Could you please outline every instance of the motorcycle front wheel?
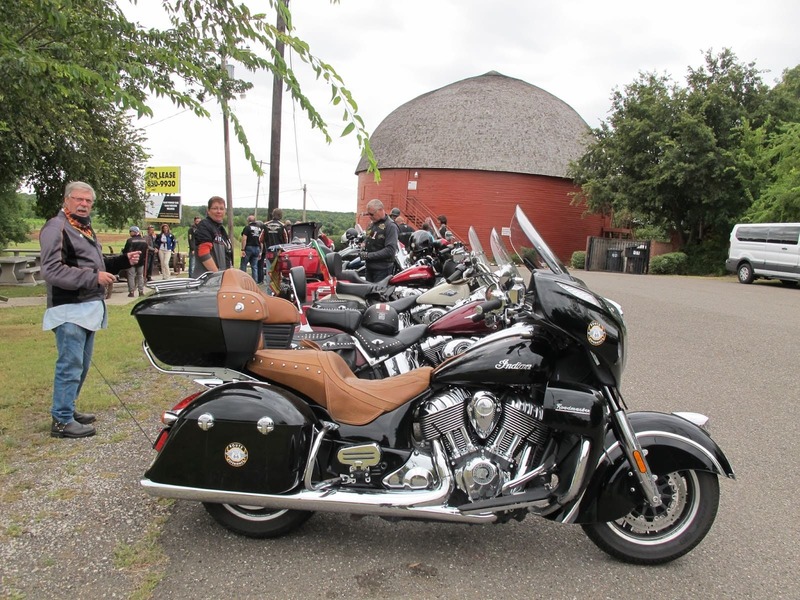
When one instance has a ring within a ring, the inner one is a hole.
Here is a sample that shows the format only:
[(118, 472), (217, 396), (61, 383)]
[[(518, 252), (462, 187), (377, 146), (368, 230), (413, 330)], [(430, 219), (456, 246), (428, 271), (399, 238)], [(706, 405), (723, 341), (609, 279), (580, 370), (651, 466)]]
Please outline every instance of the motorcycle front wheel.
[(706, 535), (714, 522), (719, 502), (719, 483), (716, 475), (706, 472), (689, 470), (657, 475), (656, 484), (661, 495), (662, 505), (653, 509), (646, 501), (621, 518), (611, 522), (586, 524), (582, 526), (587, 535), (600, 549), (617, 558), (630, 563), (647, 565), (662, 564), (676, 559), (692, 550)]
[(271, 509), (261, 507), (211, 503), (203, 503), (206, 510), (219, 524), (236, 533), (247, 537), (258, 538), (268, 538), (281, 536), (299, 527), (312, 516), (314, 512), (283, 509)]

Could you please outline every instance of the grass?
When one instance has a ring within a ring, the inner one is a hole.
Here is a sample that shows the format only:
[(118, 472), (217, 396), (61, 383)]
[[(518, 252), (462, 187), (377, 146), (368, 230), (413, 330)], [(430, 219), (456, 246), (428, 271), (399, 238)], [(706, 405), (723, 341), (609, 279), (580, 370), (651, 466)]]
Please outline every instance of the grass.
[[(14, 342), (4, 344), (2, 354), (4, 368), (0, 369), (0, 486), (6, 473), (14, 472), (10, 458), (23, 459), (26, 453), (54, 441), (47, 435), (50, 425), (50, 411), (56, 351), (54, 333), (42, 330), (43, 306), (5, 308), (0, 311), (0, 338)], [(193, 384), (186, 378), (159, 374), (152, 370), (141, 349), (141, 333), (135, 320), (130, 314), (131, 305), (121, 306), (108, 306), (110, 328), (97, 332), (92, 366), (78, 400), (78, 409), (85, 412), (103, 412), (120, 406), (123, 400), (136, 417), (148, 418), (164, 409), (172, 399), (169, 395), (170, 390)], [(64, 451), (55, 441), (54, 451)], [(179, 400), (180, 391), (175, 390), (175, 401)], [(120, 437), (109, 441), (113, 443), (124, 439)]]
[(14, 286), (12, 285), (0, 286), (0, 296), (8, 298), (39, 297), (46, 297), (46, 284), (40, 284), (38, 285), (20, 285)]

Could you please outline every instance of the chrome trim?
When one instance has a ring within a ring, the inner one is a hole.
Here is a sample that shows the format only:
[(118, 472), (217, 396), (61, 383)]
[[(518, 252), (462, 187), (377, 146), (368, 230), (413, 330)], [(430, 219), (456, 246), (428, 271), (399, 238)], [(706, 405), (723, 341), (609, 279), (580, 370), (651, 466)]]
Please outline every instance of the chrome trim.
[(591, 441), (585, 437), (581, 443), (578, 460), (572, 474), (570, 484), (566, 492), (557, 499), (557, 503), (562, 506), (567, 504), (576, 497), (581, 486), (588, 467), (588, 460), (591, 448)]
[[(637, 438), (647, 436), (660, 436), (684, 441), (708, 457), (719, 474), (725, 474), (727, 477), (727, 473), (722, 467), (713, 454), (708, 451), (707, 449), (690, 438), (661, 430), (649, 430), (636, 433)], [(608, 460), (607, 455), (613, 450), (621, 444), (617, 441), (606, 449), (598, 462), (599, 466), (604, 460)]]
[(203, 413), (198, 417), (197, 422), (198, 427), (203, 431), (207, 431), (214, 427), (214, 416), (210, 413)]
[(270, 434), (275, 428), (274, 420), (267, 416), (264, 416), (258, 420), (256, 425), (257, 429), (261, 434), (266, 435)]
[(710, 418), (704, 414), (693, 412), (672, 412), (672, 414), (684, 419), (694, 424), (707, 432), (710, 430)]
[[(170, 367), (166, 369), (157, 364), (148, 344), (146, 340), (143, 340), (142, 345), (143, 351), (152, 367), (162, 374), (174, 375), (195, 376), (218, 380), (222, 383), (236, 381), (261, 381), (256, 378), (237, 371), (221, 367), (211, 367), (207, 368), (199, 367)], [(203, 382), (198, 382), (207, 387), (213, 387), (213, 385), (207, 385)]]
[(338, 429), (339, 425), (332, 422), (323, 422), (322, 427), (315, 436), (309, 453), (304, 472), (304, 484), (307, 491), (316, 491), (329, 488), (339, 479), (333, 479), (315, 483), (313, 481), (313, 473), (316, 460), (322, 442), (328, 432)]
[(454, 484), (440, 441), (436, 440), (432, 442), (434, 463), (440, 477), (440, 486), (431, 490), (412, 492), (394, 492), (347, 489), (300, 490), (294, 493), (285, 495), (261, 494), (178, 486), (154, 482), (144, 478), (140, 482), (147, 493), (153, 496), (226, 504), (256, 506), (268, 508), (313, 511), (323, 511), (389, 517), (414, 518), (467, 523), (493, 522), (497, 519), (496, 515), (488, 513), (469, 515), (462, 514), (457, 508), (444, 505), (452, 492)]
[(550, 462), (541, 464), (541, 465), (533, 470), (523, 474), (514, 479), (509, 481), (502, 486), (501, 491), (501, 495), (507, 495), (515, 488), (526, 484), (531, 480), (539, 476), (553, 467), (555, 463), (551, 461)]

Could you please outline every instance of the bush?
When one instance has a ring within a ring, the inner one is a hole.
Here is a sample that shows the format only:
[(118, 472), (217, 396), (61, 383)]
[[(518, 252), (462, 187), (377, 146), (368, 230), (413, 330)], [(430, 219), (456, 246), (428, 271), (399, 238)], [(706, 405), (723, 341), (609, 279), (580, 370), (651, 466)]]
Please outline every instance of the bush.
[(585, 269), (586, 257), (586, 251), (576, 251), (572, 254), (570, 262), (570, 266), (575, 269)]
[(653, 257), (650, 261), (649, 273), (654, 274), (661, 274), (668, 275), (685, 274), (688, 262), (688, 258), (686, 254), (682, 252), (673, 252)]

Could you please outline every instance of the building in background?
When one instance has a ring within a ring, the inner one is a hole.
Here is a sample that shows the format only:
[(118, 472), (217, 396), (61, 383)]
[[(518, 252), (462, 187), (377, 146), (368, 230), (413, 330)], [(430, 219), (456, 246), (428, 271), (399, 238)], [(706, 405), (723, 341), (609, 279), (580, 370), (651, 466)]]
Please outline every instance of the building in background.
[(493, 72), (463, 80), (422, 95), (399, 107), (386, 117), (374, 131), (371, 142), (381, 175), (381, 182), (376, 184), (364, 158), (357, 165), (358, 187), (358, 214), (364, 212), (366, 203), (373, 198), (380, 198), (386, 207), (398, 207), (415, 228), (428, 216), (447, 215), (449, 230), (465, 241), (471, 224), (487, 247), (490, 229), (508, 227), (516, 204), (520, 205), (554, 251), (566, 262), (574, 251), (586, 249), (588, 236), (600, 236), (610, 220), (598, 215), (585, 215), (585, 206), (572, 204), (573, 183), (567, 176), (568, 163), (583, 155), (590, 129), (577, 112), (557, 97), (531, 84)]

